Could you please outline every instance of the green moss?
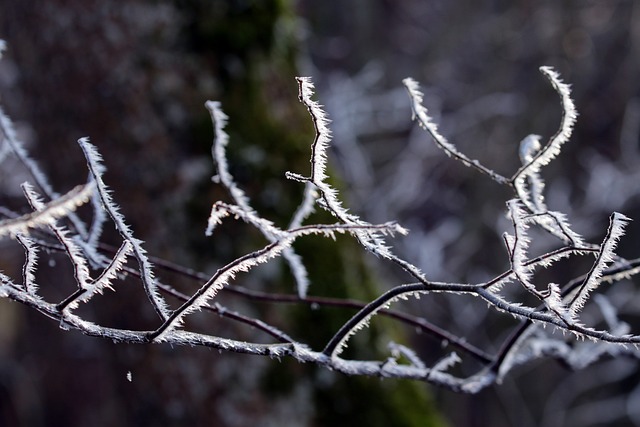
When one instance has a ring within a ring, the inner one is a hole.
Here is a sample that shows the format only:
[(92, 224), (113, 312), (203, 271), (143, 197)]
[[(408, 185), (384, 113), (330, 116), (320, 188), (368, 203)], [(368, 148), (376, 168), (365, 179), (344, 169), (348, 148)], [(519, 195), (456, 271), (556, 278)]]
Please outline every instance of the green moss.
[[(285, 1), (218, 1), (190, 0), (179, 3), (190, 18), (185, 34), (195, 54), (205, 56), (214, 67), (221, 84), (220, 101), (230, 118), (228, 128), (231, 140), (228, 152), (232, 173), (251, 198), (253, 206), (265, 217), (284, 226), (301, 200), (303, 185), (286, 180), (283, 175), (287, 170), (308, 174), (310, 149), (314, 131), (306, 109), (297, 102), (297, 86), (295, 82), (295, 39), (283, 37), (276, 27), (291, 16), (291, 5)], [(296, 382), (304, 375), (314, 384), (315, 425), (420, 426), (442, 425), (424, 385), (407, 381), (346, 377), (312, 365), (302, 365), (289, 360), (271, 364), (264, 374), (261, 384), (269, 396), (284, 396), (294, 391)], [(343, 236), (336, 242), (326, 238), (312, 237), (297, 242), (295, 246), (308, 268), (312, 285), (310, 294), (369, 301), (380, 293), (380, 285), (364, 263), (364, 251), (353, 238)], [(345, 321), (356, 312), (352, 309), (320, 307), (314, 308), (302, 304), (290, 306), (276, 305), (270, 308), (269, 318), (279, 320), (292, 335), (319, 351)], [(392, 322), (375, 322), (373, 326), (355, 336), (344, 356), (369, 359), (382, 357), (376, 347), (383, 336), (402, 342), (402, 331)], [(289, 269), (283, 265), (281, 275), (275, 283), (264, 284), (269, 290), (292, 293), (294, 288)], [(204, 114), (201, 120), (204, 136), (196, 136), (204, 153), (209, 152), (211, 131)], [(247, 236), (238, 228), (228, 233), (228, 238), (238, 242), (237, 235)], [(334, 222), (326, 213), (318, 212), (315, 218), (323, 222)], [(216, 248), (199, 251), (206, 258), (216, 257)], [(208, 203), (212, 199), (199, 197), (197, 203)], [(218, 243), (225, 236), (217, 235)]]
[(388, 426), (401, 427), (421, 427), (442, 426), (446, 425), (442, 419), (434, 414), (432, 403), (422, 386), (406, 382), (402, 383), (393, 381), (370, 378), (350, 378), (347, 382), (338, 378), (330, 387), (320, 388), (316, 395), (318, 406), (325, 410), (318, 410), (315, 421), (315, 425), (322, 426), (350, 426), (359, 425), (371, 427), (384, 427)]

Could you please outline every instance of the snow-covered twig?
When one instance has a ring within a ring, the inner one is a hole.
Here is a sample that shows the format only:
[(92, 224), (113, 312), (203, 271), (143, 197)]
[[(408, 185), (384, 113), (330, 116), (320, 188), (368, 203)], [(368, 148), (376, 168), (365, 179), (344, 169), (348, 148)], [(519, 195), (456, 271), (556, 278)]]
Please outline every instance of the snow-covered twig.
[[(35, 181), (22, 187), (32, 212), (21, 215), (3, 207), (0, 211), (6, 218), (0, 222), (0, 237), (14, 240), (23, 251), (22, 283), (0, 272), (0, 296), (17, 301), (59, 322), (61, 327), (78, 330), (85, 334), (131, 344), (168, 343), (175, 345), (195, 345), (242, 353), (275, 357), (289, 356), (301, 362), (314, 363), (345, 374), (416, 379), (461, 392), (475, 393), (497, 382), (517, 365), (541, 357), (556, 357), (575, 367), (583, 367), (606, 355), (613, 357), (622, 355), (640, 358), (638, 352), (625, 346), (640, 346), (640, 336), (630, 333), (629, 325), (619, 320), (614, 304), (600, 295), (594, 295), (608, 329), (596, 329), (578, 316), (604, 281), (626, 280), (640, 272), (640, 259), (625, 260), (614, 253), (629, 218), (619, 213), (612, 214), (609, 228), (601, 245), (589, 243), (573, 230), (567, 215), (548, 209), (544, 197), (545, 184), (539, 173), (542, 167), (557, 157), (570, 136), (577, 114), (567, 86), (549, 66), (540, 68), (562, 99), (563, 115), (559, 131), (543, 146), (538, 135), (530, 135), (520, 143), (521, 166), (511, 178), (506, 178), (465, 155), (443, 137), (423, 105), (423, 95), (414, 79), (404, 79), (415, 118), (446, 154), (511, 189), (515, 194), (506, 207), (513, 228), (503, 236), (506, 247), (505, 268), (490, 280), (478, 283), (436, 282), (428, 279), (418, 266), (393, 252), (387, 242), (389, 238), (409, 231), (394, 222), (370, 223), (348, 210), (329, 181), (328, 156), (331, 134), (327, 117), (320, 104), (313, 99), (313, 84), (309, 78), (298, 78), (299, 97), (316, 128), (311, 150), (309, 175), (287, 172), (286, 177), (302, 182), (302, 202), (286, 228), (281, 228), (255, 210), (230, 173), (225, 150), (230, 141), (225, 129), (228, 119), (218, 102), (207, 101), (214, 129), (212, 155), (217, 168), (217, 182), (229, 192), (231, 202), (214, 201), (205, 234), (212, 235), (223, 220), (241, 220), (260, 231), (269, 243), (224, 264), (213, 274), (192, 271), (158, 259), (160, 266), (200, 282), (194, 292), (180, 291), (156, 278), (151, 259), (126, 222), (103, 179), (105, 168), (98, 150), (85, 137), (79, 141), (90, 175), (89, 182), (62, 195), (55, 192), (47, 179), (16, 138), (11, 120), (0, 110), (0, 131), (8, 149), (3, 155), (15, 155)], [(304, 260), (293, 251), (294, 242), (312, 235), (334, 239), (338, 233), (353, 237), (366, 251), (404, 270), (406, 283), (390, 283), (378, 296), (364, 302), (313, 295)], [(431, 298), (436, 292), (483, 300), (493, 310), (521, 320), (494, 354), (470, 344), (465, 336), (431, 324), (427, 318), (409, 314), (404, 299)], [(217, 296), (224, 291), (235, 297), (277, 304), (304, 304), (308, 307), (334, 307), (356, 311), (335, 332), (322, 349), (315, 349), (262, 319), (223, 306)], [(138, 280), (159, 320), (152, 328), (120, 329), (87, 321), (79, 315), (78, 305), (94, 301), (108, 288), (118, 291), (117, 282), (126, 278)], [(440, 358), (423, 357), (419, 348), (393, 342), (387, 347), (392, 355), (376, 360), (351, 360), (344, 358), (344, 348), (379, 315), (425, 331), (442, 342), (443, 353)], [(257, 266), (280, 257), (285, 258), (298, 285), (296, 294), (271, 294), (242, 287), (238, 283), (242, 273), (250, 274)], [(43, 285), (37, 273), (43, 257), (53, 250), (66, 254), (73, 272), (76, 289), (60, 302), (48, 301), (40, 295)], [(259, 330), (277, 342), (268, 344), (189, 331), (188, 316), (203, 309)], [(593, 266), (579, 278), (565, 283), (538, 283), (538, 271), (568, 257), (595, 255)], [(549, 232), (558, 246), (532, 257), (535, 228)], [(594, 342), (593, 353), (568, 344), (566, 338), (544, 332), (538, 325)], [(103, 228), (110, 222), (118, 230), (120, 242), (114, 247), (103, 242)], [(332, 214), (335, 223), (309, 223), (316, 205)], [(87, 225), (75, 211), (90, 200), (93, 212)], [(471, 356), (479, 367), (471, 373), (453, 366)], [(178, 308), (172, 309), (163, 296), (179, 300)], [(535, 296), (535, 306), (526, 298), (519, 299), (519, 292)], [(516, 282), (523, 286), (504, 286)]]

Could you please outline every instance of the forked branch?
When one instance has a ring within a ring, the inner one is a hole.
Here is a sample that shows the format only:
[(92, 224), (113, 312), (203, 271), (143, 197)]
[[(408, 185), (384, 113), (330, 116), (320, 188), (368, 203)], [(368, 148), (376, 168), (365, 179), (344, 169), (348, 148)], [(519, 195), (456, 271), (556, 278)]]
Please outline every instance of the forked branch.
[[(515, 196), (506, 203), (512, 229), (504, 233), (506, 269), (483, 283), (434, 282), (420, 268), (392, 251), (388, 239), (408, 232), (393, 221), (372, 225), (344, 207), (337, 190), (328, 183), (328, 160), (331, 138), (327, 116), (319, 103), (313, 100), (313, 85), (310, 78), (298, 78), (299, 99), (309, 113), (316, 130), (311, 147), (309, 175), (287, 172), (286, 177), (302, 182), (303, 201), (285, 228), (280, 228), (256, 211), (229, 171), (225, 152), (230, 139), (224, 130), (228, 119), (218, 102), (206, 102), (214, 128), (212, 155), (217, 171), (217, 182), (227, 190), (231, 202), (214, 201), (205, 234), (212, 235), (221, 221), (236, 218), (257, 229), (268, 240), (264, 246), (226, 263), (211, 275), (150, 257), (127, 223), (103, 178), (105, 169), (97, 149), (85, 137), (79, 141), (90, 175), (89, 182), (62, 195), (58, 194), (18, 140), (10, 119), (0, 110), (1, 161), (11, 155), (18, 159), (32, 178), (23, 187), (29, 212), (20, 214), (2, 208), (5, 218), (0, 221), (0, 237), (13, 240), (25, 252), (21, 281), (0, 273), (0, 296), (20, 302), (59, 322), (61, 327), (77, 329), (85, 334), (133, 344), (166, 342), (175, 345), (197, 345), (235, 352), (275, 357), (290, 356), (301, 362), (315, 363), (345, 374), (417, 379), (453, 390), (474, 393), (496, 382), (518, 364), (548, 354), (582, 366), (595, 360), (576, 357), (564, 338), (536, 329), (540, 325), (608, 345), (597, 347), (602, 354), (640, 356), (634, 349), (640, 342), (640, 335), (631, 335), (610, 304), (601, 295), (598, 301), (610, 331), (586, 325), (581, 313), (604, 281), (626, 280), (640, 271), (640, 260), (623, 260), (614, 252), (629, 219), (620, 213), (612, 213), (609, 229), (600, 245), (589, 243), (573, 229), (566, 215), (547, 209), (544, 198), (545, 184), (539, 173), (542, 167), (557, 157), (571, 134), (577, 115), (568, 87), (553, 69), (543, 66), (541, 70), (561, 97), (563, 112), (560, 129), (544, 146), (537, 135), (527, 136), (520, 145), (521, 165), (511, 178), (507, 178), (462, 153), (442, 135), (422, 104), (423, 96), (415, 80), (404, 79), (415, 118), (447, 155), (512, 189)], [(390, 263), (400, 266), (406, 273), (405, 283), (391, 283), (370, 302), (313, 295), (304, 259), (293, 251), (293, 242), (311, 235), (335, 238), (336, 234), (347, 234), (359, 242), (363, 249)], [(521, 319), (494, 355), (472, 344), (465, 337), (430, 322), (427, 318), (410, 314), (400, 301), (410, 298), (429, 298), (436, 292), (483, 299), (492, 309)], [(299, 304), (311, 307), (336, 307), (354, 312), (321, 349), (313, 349), (291, 337), (285, 329), (223, 306), (218, 297), (221, 292), (259, 304)], [(448, 343), (456, 352), (447, 351), (430, 366), (410, 344), (389, 342), (389, 355), (378, 360), (348, 360), (341, 356), (353, 337), (378, 316), (384, 316)], [(125, 276), (138, 280), (158, 318), (153, 330), (123, 330), (89, 322), (77, 315), (77, 306), (94, 301), (108, 288), (116, 292)], [(40, 293), (43, 284), (37, 281), (38, 262), (51, 250), (65, 253), (73, 269), (76, 289), (60, 301), (46, 301)], [(186, 319), (193, 313), (204, 310), (257, 329), (276, 342), (268, 344), (189, 331)], [(261, 263), (272, 262), (281, 257), (287, 262), (298, 286), (295, 293), (277, 294), (243, 288), (239, 279)], [(596, 256), (591, 269), (569, 283), (541, 283), (537, 272), (563, 259), (579, 256)], [(199, 284), (191, 292), (180, 291), (156, 278), (153, 265), (190, 278)], [(533, 257), (528, 252), (534, 227), (550, 232), (558, 247)], [(102, 229), (109, 220), (120, 234), (119, 248), (101, 242)], [(336, 223), (308, 223), (311, 213), (318, 207), (329, 212)], [(510, 300), (519, 292), (502, 292), (507, 288), (535, 296), (536, 306)], [(75, 211), (87, 203), (93, 212), (90, 222), (81, 220)], [(472, 371), (451, 369), (471, 357), (480, 367)], [(173, 308), (165, 298), (178, 302)]]

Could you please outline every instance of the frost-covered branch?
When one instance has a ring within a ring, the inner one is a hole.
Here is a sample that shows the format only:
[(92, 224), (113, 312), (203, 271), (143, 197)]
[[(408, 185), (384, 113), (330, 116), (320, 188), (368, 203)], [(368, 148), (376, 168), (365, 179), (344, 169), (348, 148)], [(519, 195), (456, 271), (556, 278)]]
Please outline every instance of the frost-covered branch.
[[(570, 137), (577, 115), (568, 86), (552, 68), (540, 68), (560, 96), (563, 112), (560, 129), (544, 146), (538, 135), (529, 135), (513, 150), (519, 150), (521, 163), (512, 177), (508, 179), (465, 155), (443, 136), (423, 105), (423, 95), (414, 79), (404, 80), (414, 118), (446, 154), (510, 189), (514, 194), (506, 203), (511, 228), (504, 231), (503, 271), (496, 271), (490, 280), (476, 283), (438, 282), (429, 279), (419, 266), (392, 251), (389, 240), (409, 232), (391, 219), (377, 225), (348, 210), (330, 181), (329, 159), (331, 136), (327, 114), (314, 98), (311, 78), (297, 78), (300, 99), (314, 125), (315, 135), (310, 146), (310, 174), (286, 172), (286, 176), (301, 183), (302, 202), (285, 227), (280, 227), (252, 207), (249, 199), (230, 173), (225, 148), (232, 142), (225, 130), (228, 119), (218, 102), (206, 102), (213, 124), (212, 156), (217, 170), (215, 182), (227, 190), (230, 201), (214, 200), (205, 232), (215, 245), (216, 227), (224, 221), (240, 220), (259, 231), (266, 241), (263, 245), (224, 263), (213, 273), (200, 272), (150, 256), (127, 223), (103, 178), (105, 170), (98, 148), (84, 138), (79, 141), (89, 172), (89, 181), (62, 195), (55, 191), (45, 175), (17, 139), (11, 120), (0, 109), (0, 163), (13, 155), (25, 169), (31, 181), (22, 185), (26, 200), (20, 213), (1, 207), (0, 235), (23, 252), (22, 278), (14, 278), (0, 271), (0, 296), (17, 301), (60, 323), (61, 328), (78, 330), (85, 334), (130, 344), (168, 343), (172, 345), (196, 345), (234, 352), (274, 357), (289, 357), (347, 374), (420, 380), (460, 392), (475, 393), (499, 381), (516, 366), (541, 357), (553, 357), (579, 369), (604, 357), (626, 356), (639, 358), (640, 337), (621, 319), (614, 303), (601, 292), (603, 283), (627, 280), (640, 272), (640, 259), (626, 260), (614, 252), (629, 218), (614, 212), (602, 244), (590, 243), (575, 231), (567, 215), (547, 208), (544, 183), (539, 170), (558, 156)], [(313, 235), (335, 240), (337, 233), (350, 237), (380, 262), (401, 267), (404, 280), (388, 283), (369, 301), (317, 295), (314, 289), (323, 285), (321, 277), (311, 286), (304, 258), (293, 251), (293, 243)], [(500, 336), (507, 336), (494, 354), (472, 342), (474, 337), (430, 321), (429, 314), (411, 312), (421, 301), (443, 293), (458, 298), (475, 298), (488, 304), (490, 310), (514, 317), (520, 321)], [(255, 304), (298, 304), (309, 309), (340, 308), (351, 315), (319, 349), (297, 339), (283, 326), (226, 306), (221, 294)], [(82, 319), (80, 306), (98, 301), (107, 288), (117, 293), (123, 281), (135, 281), (146, 294), (146, 301), (139, 301), (140, 308), (156, 312), (155, 325), (134, 330), (116, 328)], [(406, 326), (406, 342), (389, 341), (388, 352), (375, 360), (350, 360), (344, 350), (380, 316)], [(243, 278), (260, 265), (280, 258), (286, 262), (298, 286), (295, 293), (274, 293), (243, 287)], [(38, 270), (44, 259), (56, 251), (65, 255), (73, 273), (74, 290), (57, 302), (48, 300)], [(201, 310), (250, 327), (273, 342), (242, 336), (226, 337), (190, 330), (190, 317)], [(540, 271), (572, 257), (595, 257), (592, 267), (571, 281), (544, 281)], [(423, 354), (421, 346), (412, 346), (411, 331), (422, 331), (440, 343), (440, 355)], [(198, 283), (191, 289), (178, 288), (156, 276), (157, 269), (168, 270)], [(332, 223), (314, 223), (312, 213), (320, 207), (333, 216)], [(103, 230), (110, 224), (118, 231), (118, 244), (104, 242)], [(535, 229), (546, 231), (553, 246), (536, 245)], [(594, 299), (597, 316), (584, 309)], [(582, 346), (571, 345), (570, 339), (588, 339)], [(534, 254), (539, 246), (551, 249)]]

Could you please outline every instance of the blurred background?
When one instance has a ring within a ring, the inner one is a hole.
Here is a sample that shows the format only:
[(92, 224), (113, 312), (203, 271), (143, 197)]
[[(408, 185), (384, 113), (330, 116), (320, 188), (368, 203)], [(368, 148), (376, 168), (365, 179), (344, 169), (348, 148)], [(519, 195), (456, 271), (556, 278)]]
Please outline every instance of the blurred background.
[[(211, 204), (227, 195), (211, 181), (211, 122), (203, 102), (219, 99), (229, 117), (231, 171), (263, 216), (285, 226), (301, 198), (301, 185), (284, 179), (285, 170), (306, 173), (314, 128), (297, 98), (296, 75), (311, 75), (333, 124), (332, 174), (346, 204), (369, 222), (397, 220), (412, 231), (408, 237), (393, 241), (396, 251), (437, 281), (479, 282), (508, 269), (501, 236), (509, 227), (503, 204), (513, 195), (505, 188), (446, 157), (411, 120), (410, 103), (400, 80), (410, 75), (421, 83), (427, 107), (445, 136), (470, 157), (508, 177), (519, 167), (518, 142), (531, 133), (548, 138), (556, 132), (562, 113), (557, 95), (537, 68), (552, 65), (572, 87), (579, 118), (573, 136), (558, 159), (544, 169), (549, 208), (566, 213), (577, 231), (593, 242), (601, 242), (612, 210), (640, 219), (640, 133), (640, 11), (637, 1), (474, 1), (416, 0), (324, 1), (178, 0), (172, 1), (4, 0), (0, 6), (0, 36), (9, 46), (0, 64), (0, 103), (56, 190), (64, 192), (86, 179), (87, 171), (76, 140), (87, 135), (103, 154), (108, 171), (105, 178), (132, 227), (151, 254), (207, 273), (264, 243), (243, 225), (227, 224), (208, 240), (203, 234)], [(310, 366), (201, 349), (118, 345), (64, 330), (41, 315), (15, 303), (0, 301), (0, 424), (40, 426), (184, 425), (203, 426), (306, 426), (347, 425), (388, 426), (557, 426), (640, 425), (639, 365), (633, 360), (606, 360), (574, 373), (552, 360), (540, 360), (520, 368), (502, 383), (473, 396), (459, 395), (421, 383), (371, 378), (350, 378)], [(369, 299), (411, 278), (367, 256), (348, 238), (332, 243), (309, 238), (296, 247), (311, 270), (311, 295)], [(434, 296), (400, 308), (429, 319), (492, 354), (515, 321), (488, 311), (483, 303), (460, 297)], [(268, 321), (319, 350), (352, 311), (297, 305), (263, 304), (222, 295), (225, 305)], [(84, 308), (86, 317), (116, 327), (153, 328), (154, 316), (133, 280)], [(353, 344), (351, 357), (386, 357), (388, 339), (412, 344), (429, 363), (439, 359), (447, 345), (380, 319)], [(72, 270), (54, 253), (39, 273), (43, 294), (55, 301), (73, 290)], [(262, 291), (294, 293), (287, 267), (274, 263), (238, 280), (242, 286)], [(239, 339), (270, 341), (258, 332), (205, 313), (189, 323), (190, 328)], [(632, 283), (621, 282), (605, 291), (638, 333), (638, 298)], [(0, 171), (0, 197), (4, 206), (25, 210), (18, 185), (26, 177), (16, 164)], [(23, 251), (3, 241), (0, 268), (13, 277), (20, 278)], [(588, 263), (564, 263), (548, 274), (559, 284), (586, 272)], [(638, 225), (632, 223), (619, 252), (630, 259), (639, 256)], [(160, 271), (161, 279), (184, 291), (194, 291), (199, 283)], [(106, 242), (117, 242), (110, 229)]]

